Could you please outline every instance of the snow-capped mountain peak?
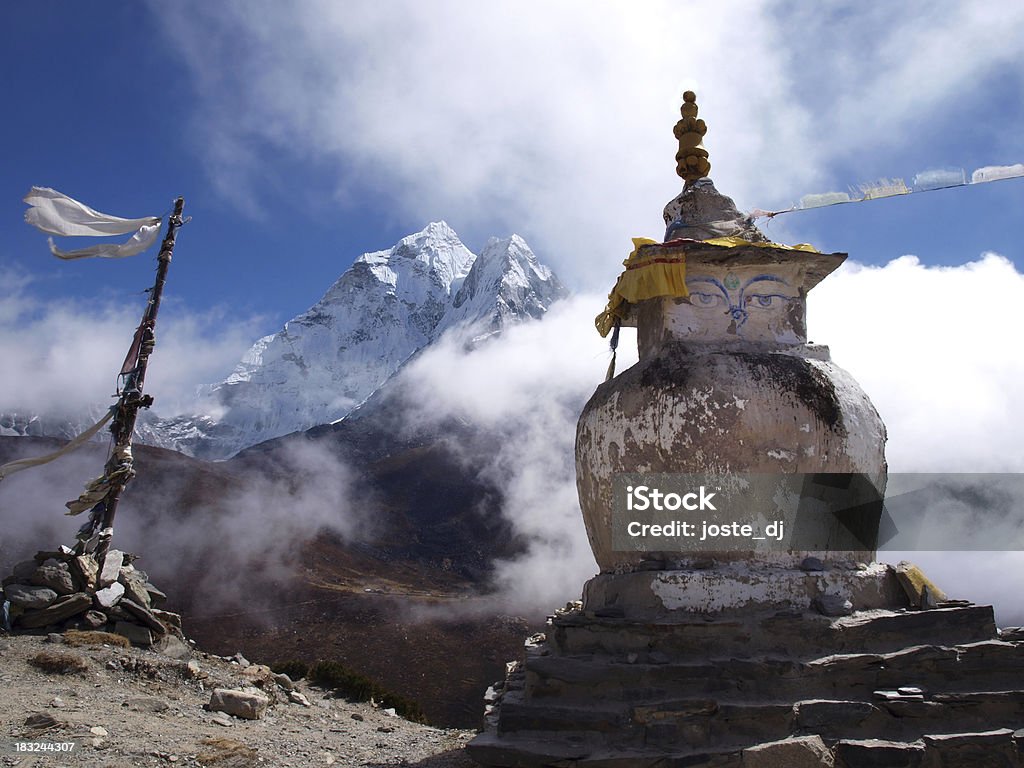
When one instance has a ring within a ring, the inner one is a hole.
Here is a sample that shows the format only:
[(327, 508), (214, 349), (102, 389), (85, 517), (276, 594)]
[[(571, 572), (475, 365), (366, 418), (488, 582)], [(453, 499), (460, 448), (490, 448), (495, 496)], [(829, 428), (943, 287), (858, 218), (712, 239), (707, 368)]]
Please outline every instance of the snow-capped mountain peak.
[(287, 433), (338, 420), (372, 394), (412, 356), (451, 329), (469, 327), (490, 334), (516, 322), (541, 317), (551, 304), (567, 292), (518, 235), (489, 241), (479, 256), (474, 255), (443, 220), (402, 239), (389, 249), (362, 254), (313, 307), (286, 323), (282, 330), (258, 340), (226, 379), (210, 387), (198, 410), (207, 415), (148, 422), (142, 435), (149, 442), (207, 458), (224, 458), (247, 446)]
[(497, 330), (509, 323), (533, 318), (538, 319), (546, 312), (552, 302), (566, 295), (566, 291), (550, 269), (540, 263), (525, 241), (516, 234), (504, 239), (491, 238), (479, 255), (455, 296), (441, 324), (443, 330), (468, 323), (484, 323), (490, 331)]
[(446, 286), (450, 294), (453, 285), (466, 275), (476, 258), (460, 240), (457, 235), (445, 221), (432, 222), (422, 231), (401, 239), (396, 245), (389, 249), (364, 254), (356, 259), (354, 266), (360, 264), (367, 264), (371, 272), (378, 280), (404, 290), (410, 287), (407, 283), (416, 281), (400, 280), (400, 276), (414, 275), (426, 272), (435, 276), (441, 285)]

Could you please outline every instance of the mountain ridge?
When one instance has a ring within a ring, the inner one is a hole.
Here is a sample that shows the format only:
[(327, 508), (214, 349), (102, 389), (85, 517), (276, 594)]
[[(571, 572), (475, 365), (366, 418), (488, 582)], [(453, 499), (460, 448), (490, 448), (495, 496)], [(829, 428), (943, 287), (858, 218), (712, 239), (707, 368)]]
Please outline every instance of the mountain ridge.
[[(470, 341), (499, 333), (510, 325), (542, 317), (553, 303), (567, 295), (566, 289), (519, 235), (489, 239), (478, 255), (469, 250), (445, 221), (435, 221), (388, 248), (359, 255), (312, 306), (285, 323), (280, 330), (256, 340), (225, 378), (204, 387), (190, 412), (165, 417), (154, 411), (142, 411), (137, 428), (138, 441), (204, 459), (221, 460), (263, 441), (340, 420), (365, 401), (412, 358), (447, 334), (460, 334)], [(80, 418), (12, 411), (0, 416), (0, 434), (71, 437), (91, 422), (84, 413)]]
[(399, 240), (392, 248), (361, 254), (310, 309), (287, 322), (281, 330), (258, 340), (226, 379), (209, 387), (198, 415), (146, 422), (142, 432), (145, 441), (204, 458), (223, 459), (259, 442), (339, 420), (364, 401), (414, 356), (447, 333), (493, 334), (516, 322), (542, 317), (550, 305), (568, 293), (551, 270), (540, 263), (524, 240), (517, 235), (503, 239), (491, 238), (479, 255), (472, 253), (443, 220)]

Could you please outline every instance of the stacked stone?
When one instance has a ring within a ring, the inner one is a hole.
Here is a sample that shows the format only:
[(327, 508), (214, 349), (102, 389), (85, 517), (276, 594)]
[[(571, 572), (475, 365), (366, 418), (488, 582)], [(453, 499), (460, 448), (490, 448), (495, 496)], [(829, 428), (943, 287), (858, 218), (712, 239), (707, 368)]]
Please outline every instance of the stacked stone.
[[(931, 610), (914, 609), (900, 591), (893, 568), (874, 568), (851, 594), (856, 610), (845, 616), (824, 616), (811, 599), (802, 605), (786, 600), (715, 612), (673, 609), (634, 599), (643, 591), (650, 597), (678, 578), (691, 586), (702, 574), (668, 571), (598, 576), (588, 584), (582, 601), (549, 618), (547, 632), (527, 640), (524, 661), (511, 665), (507, 677), (488, 693), (487, 730), (469, 746), (474, 759), (486, 766), (572, 765), (581, 768), (680, 766), (725, 768), (831, 766), (846, 768), (998, 765), (1011, 768), (1024, 766), (1024, 698), (1024, 638), (1019, 630), (997, 631), (991, 607), (947, 600)], [(793, 580), (805, 580), (809, 574), (794, 571)], [(835, 578), (853, 584), (852, 572)]]
[(109, 631), (122, 635), (136, 645), (146, 647), (164, 644), (172, 637), (183, 642), (180, 615), (159, 609), (166, 602), (166, 595), (149, 582), (148, 574), (132, 565), (133, 555), (110, 549), (102, 567), (92, 554), (77, 554), (67, 546), (53, 552), (41, 551), (33, 559), (19, 563), (2, 583), (2, 598), (4, 627), (13, 631), (36, 632), (54, 632), (70, 629)]

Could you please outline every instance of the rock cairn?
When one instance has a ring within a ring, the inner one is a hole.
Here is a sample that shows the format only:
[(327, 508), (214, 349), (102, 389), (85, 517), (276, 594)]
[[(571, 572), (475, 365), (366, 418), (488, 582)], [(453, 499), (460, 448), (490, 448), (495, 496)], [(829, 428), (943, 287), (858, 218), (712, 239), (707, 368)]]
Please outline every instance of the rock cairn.
[(161, 649), (186, 647), (180, 615), (160, 608), (166, 601), (166, 595), (150, 582), (147, 574), (133, 565), (134, 556), (117, 550), (109, 550), (102, 566), (92, 554), (76, 554), (73, 549), (63, 546), (56, 551), (39, 551), (33, 559), (16, 564), (11, 574), (2, 581), (2, 617), (4, 629), (15, 632), (40, 633), (58, 632), (68, 629), (106, 631), (124, 636), (136, 646)]

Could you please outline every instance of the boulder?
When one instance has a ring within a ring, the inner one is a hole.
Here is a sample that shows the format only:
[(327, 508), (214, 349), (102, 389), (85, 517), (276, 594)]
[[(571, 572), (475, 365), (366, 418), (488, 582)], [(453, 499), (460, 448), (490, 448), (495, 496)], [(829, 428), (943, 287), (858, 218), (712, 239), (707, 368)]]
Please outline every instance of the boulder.
[(209, 710), (224, 712), (239, 718), (255, 720), (261, 718), (265, 712), (270, 702), (269, 697), (255, 689), (224, 689), (218, 688), (213, 691), (209, 705)]
[(59, 726), (60, 722), (55, 718), (47, 713), (38, 712), (29, 715), (24, 722), (24, 726), (31, 731), (45, 731)]
[(260, 664), (251, 664), (241, 670), (241, 677), (253, 684), (262, 686), (270, 682), (274, 674), (268, 666)]
[(150, 606), (150, 595), (145, 586), (145, 581), (140, 579), (135, 575), (131, 575), (125, 576), (123, 570), (121, 576), (119, 583), (123, 585), (125, 590), (125, 594), (128, 599), (148, 610)]
[(82, 617), (82, 622), (85, 628), (96, 630), (104, 626), (107, 622), (107, 617), (103, 612), (95, 610), (88, 610)]
[(99, 569), (98, 564), (93, 556), (89, 554), (83, 554), (71, 558), (68, 562), (71, 574), (74, 578), (77, 587), (80, 591), (91, 592), (95, 591), (97, 581), (99, 574)]
[(234, 727), (234, 722), (231, 717), (223, 712), (215, 711), (209, 718), (211, 722), (226, 727)]
[(131, 622), (123, 621), (118, 620), (115, 625), (114, 631), (128, 639), (132, 644), (144, 647), (150, 647), (153, 643), (153, 638), (150, 630)]
[(812, 603), (812, 607), (819, 613), (825, 616), (834, 617), (846, 616), (853, 613), (853, 603), (843, 595), (833, 594), (823, 594), (815, 597)]
[(54, 565), (46, 564), (40, 566), (35, 570), (30, 578), (30, 584), (50, 588), (59, 595), (68, 595), (77, 592), (69, 567), (62, 562)]
[(111, 609), (121, 600), (125, 593), (125, 588), (119, 583), (116, 582), (96, 591), (95, 596), (95, 601), (97, 606), (102, 609)]
[(274, 673), (272, 678), (276, 684), (284, 690), (289, 692), (296, 690), (296, 686), (289, 676), (283, 673)]
[(151, 608), (151, 613), (167, 626), (176, 628), (180, 630), (182, 626), (181, 615), (176, 613), (160, 610), (155, 608)]
[(40, 610), (46, 608), (55, 602), (58, 597), (58, 593), (48, 587), (40, 586), (30, 586), (22, 584), (10, 584), (3, 589), (5, 596), (12, 604), (28, 610)]
[(167, 595), (147, 581), (143, 586), (149, 595), (150, 599), (150, 605), (155, 608), (156, 608), (166, 603), (167, 599)]
[(179, 638), (171, 634), (166, 634), (154, 643), (153, 649), (164, 655), (174, 659), (182, 660), (188, 658), (191, 654), (191, 648)]
[(829, 767), (833, 765), (832, 755), (819, 735), (794, 737), (762, 744), (742, 750), (742, 768), (818, 768)]
[(36, 560), (32, 560), (22, 561), (16, 564), (9, 575), (3, 579), (2, 586), (6, 588), (9, 584), (25, 583), (29, 583), (33, 575), (39, 564)]
[(131, 622), (134, 621), (134, 616), (118, 605), (116, 605), (105, 611), (110, 619), (115, 621), (119, 620)]
[(801, 570), (808, 572), (821, 572), (826, 570), (826, 567), (823, 561), (819, 558), (813, 556), (809, 556), (804, 558), (800, 565)]

